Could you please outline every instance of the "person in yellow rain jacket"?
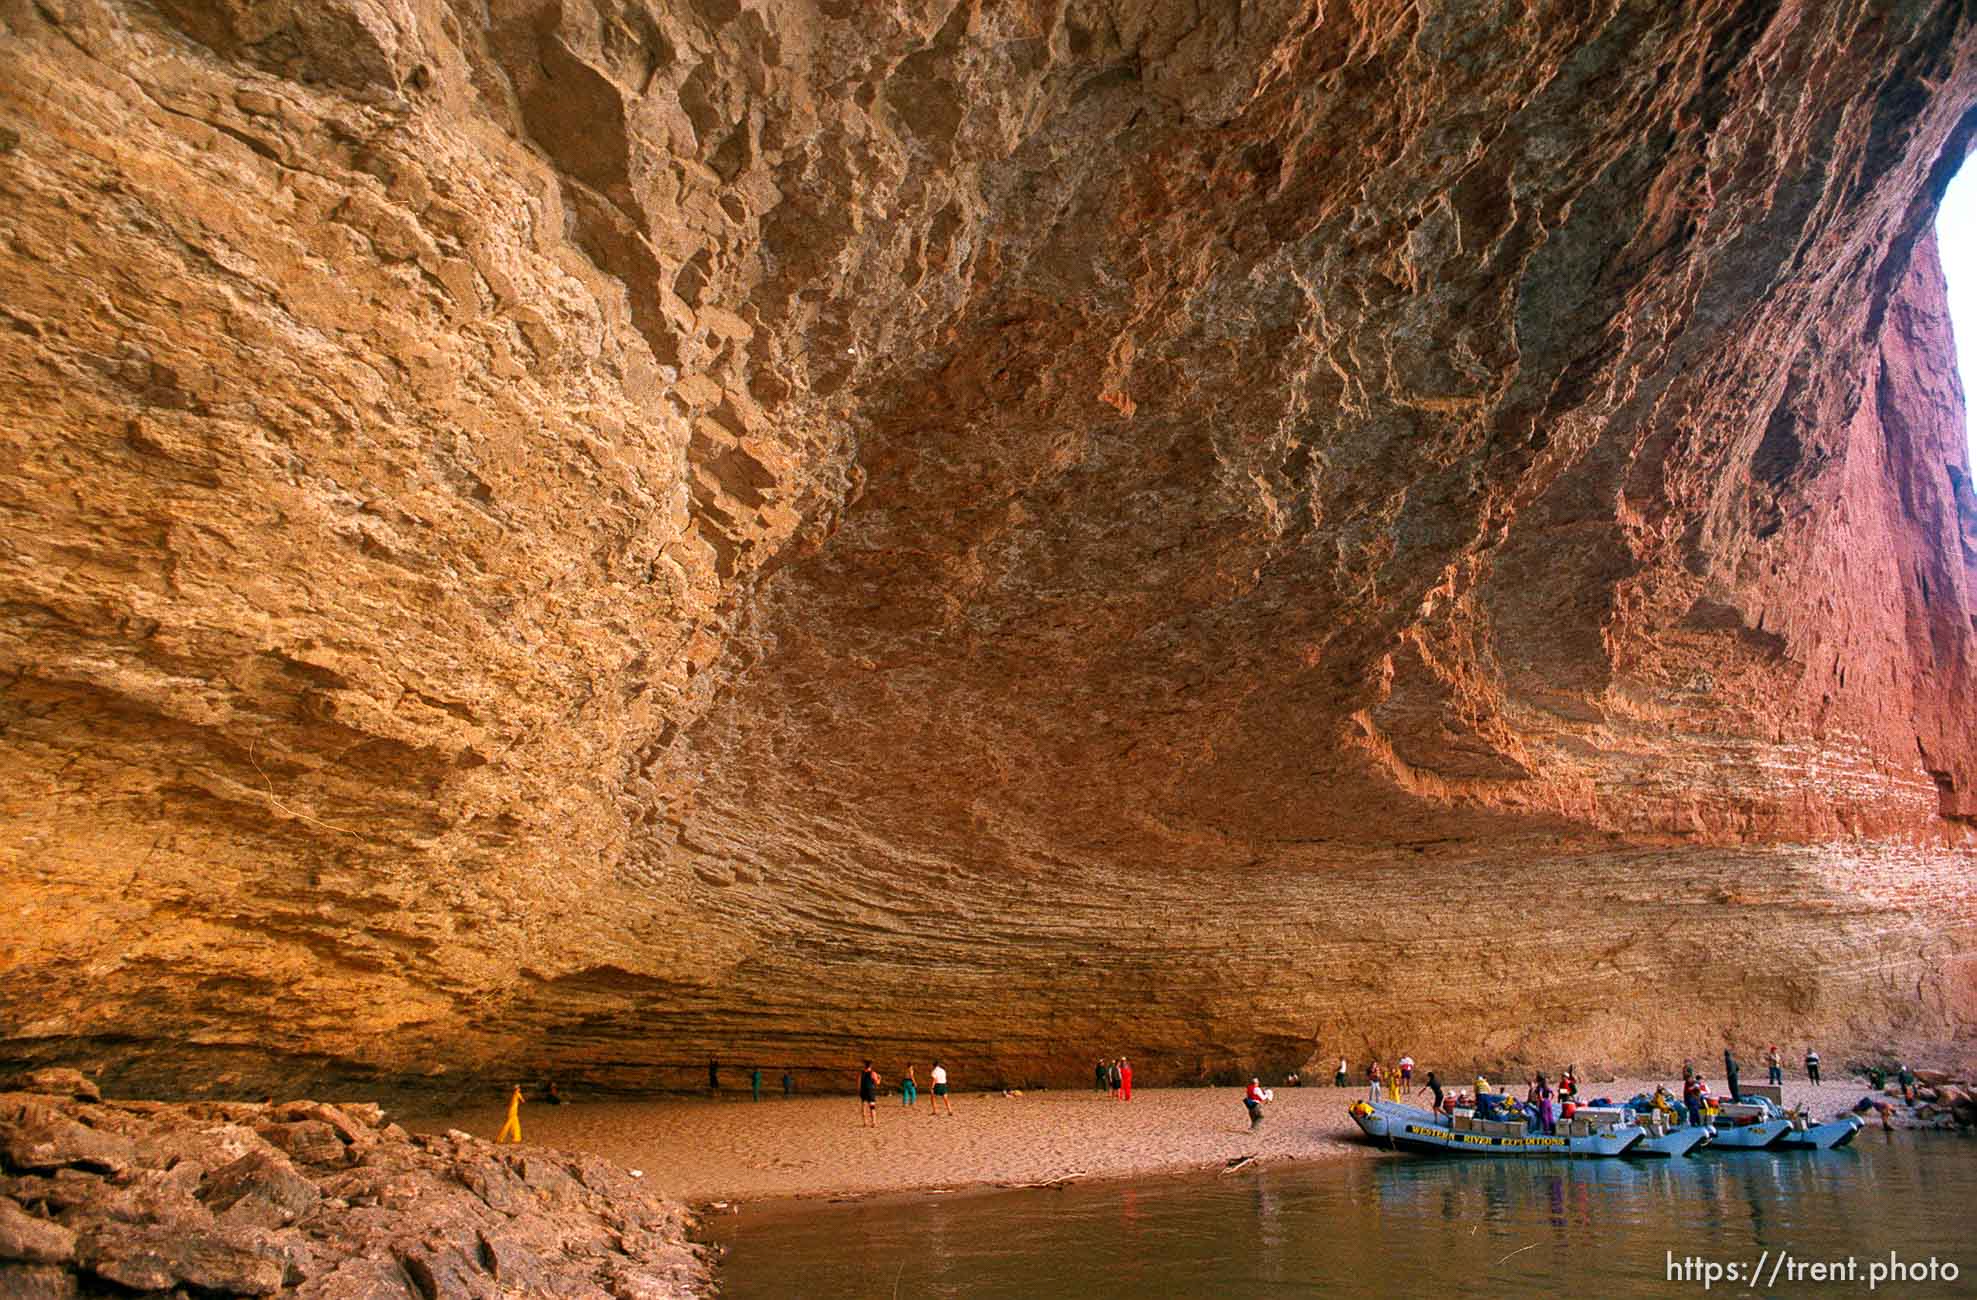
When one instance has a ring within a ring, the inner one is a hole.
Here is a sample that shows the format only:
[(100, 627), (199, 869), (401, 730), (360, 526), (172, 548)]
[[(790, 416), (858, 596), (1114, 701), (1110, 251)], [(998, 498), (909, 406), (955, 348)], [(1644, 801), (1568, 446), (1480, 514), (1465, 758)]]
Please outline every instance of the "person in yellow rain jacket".
[(509, 1101), (506, 1121), (497, 1138), (497, 1144), (509, 1141), (519, 1144), (522, 1139), (519, 1118), (519, 1108), (523, 1102), (522, 1090), (518, 1084), (513, 1086)]

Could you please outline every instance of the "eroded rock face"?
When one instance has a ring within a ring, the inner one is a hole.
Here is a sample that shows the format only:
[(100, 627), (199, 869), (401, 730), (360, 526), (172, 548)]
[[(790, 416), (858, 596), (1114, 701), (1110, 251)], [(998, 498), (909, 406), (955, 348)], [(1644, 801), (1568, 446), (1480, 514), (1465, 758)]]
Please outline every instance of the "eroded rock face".
[(1343, 1049), (1680, 1058), (1698, 1033), (1859, 1041), (1953, 1033), (1977, 1020), (1977, 759), (1971, 740), (1977, 523), (1929, 218), (1977, 123), (1977, 30), (1959, 4), (1515, 5), (874, 4), (11, 1), (0, 5), (0, 531), (0, 879), (22, 920), (0, 938), (8, 1057), (106, 1068), (122, 1089), (264, 1088), (301, 1079), (460, 1080), (493, 1060), (627, 1088), (685, 1082), (710, 1054), (829, 1068), (872, 1051), (950, 1054), (985, 1077), (1073, 1078), (1094, 1046), (1133, 1053), (1147, 1082)]
[[(0, 1091), (0, 1293), (8, 1296), (145, 1294), (254, 1296), (287, 1294), (319, 1300), (554, 1295), (609, 1300), (657, 1300), (713, 1293), (703, 1253), (685, 1240), (690, 1219), (683, 1208), (652, 1195), (625, 1172), (599, 1159), (535, 1148), (507, 1151), (463, 1133), (410, 1137), (372, 1105), (85, 1102), (71, 1097)], [(114, 1146), (127, 1158), (110, 1170), (86, 1153), (50, 1161), (38, 1133), (59, 1128), (91, 1135), (97, 1149)], [(336, 1135), (320, 1149), (291, 1142), (293, 1131), (313, 1126)]]

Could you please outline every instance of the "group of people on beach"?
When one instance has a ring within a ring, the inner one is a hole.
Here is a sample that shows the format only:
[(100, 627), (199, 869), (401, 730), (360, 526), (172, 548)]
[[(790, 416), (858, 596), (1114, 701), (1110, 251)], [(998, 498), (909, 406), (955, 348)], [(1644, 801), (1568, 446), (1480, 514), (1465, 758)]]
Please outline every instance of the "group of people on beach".
[[(883, 1080), (871, 1060), (866, 1060), (859, 1077), (858, 1085), (862, 1126), (876, 1128), (878, 1121), (878, 1100)], [(934, 1059), (930, 1073), (932, 1092), (929, 1110), (930, 1116), (942, 1114), (953, 1115), (947, 1070), (940, 1059)], [(913, 1109), (917, 1104), (919, 1088), (915, 1066), (908, 1064), (900, 1089), (902, 1105)]]
[[(1497, 1118), (1496, 1112), (1521, 1109), (1534, 1117), (1540, 1132), (1553, 1133), (1562, 1108), (1567, 1117), (1579, 1093), (1578, 1066), (1566, 1065), (1554, 1082), (1542, 1071), (1530, 1077), (1523, 1107), (1516, 1107), (1483, 1076), (1476, 1077), (1474, 1098), (1448, 1091), (1432, 1069), (1418, 1089), (1413, 1083), (1417, 1063), (1404, 1053), (1390, 1069), (1376, 1057), (1364, 1069), (1369, 1099), (1398, 1101), (1427, 1092), (1437, 1113), (1472, 1106), (1482, 1118)], [(1124, 1056), (1096, 1060), (1093, 1088), (1123, 1102), (1132, 1099), (1133, 1074), (1130, 1062)], [(1714, 1103), (1709, 1089), (1692, 1060), (1684, 1062), (1679, 1108), (1696, 1125)], [(857, 1079), (862, 1126), (877, 1128), (882, 1076), (869, 1059)], [(953, 1115), (948, 1073), (940, 1059), (932, 1062), (930, 1115)], [(1253, 1076), (1242, 1097), (1253, 1131), (1263, 1122), (1262, 1106), (1272, 1094)], [(513, 1086), (505, 1123), (497, 1141), (520, 1142), (519, 1108), (524, 1099), (520, 1085)], [(916, 1108), (920, 1091), (916, 1067), (908, 1064), (898, 1089), (903, 1106)], [(1741, 1083), (1736, 1057), (1728, 1048), (1723, 1053), (1727, 1097), (1736, 1099)], [(1782, 1084), (1783, 1066), (1779, 1048), (1772, 1044), (1765, 1053), (1768, 1080), (1773, 1085)], [(1674, 1115), (1679, 1107), (1674, 1093), (1664, 1086), (1656, 1087), (1654, 1105)], [(1803, 1058), (1807, 1079), (1820, 1085), (1820, 1055), (1809, 1048)], [(718, 1061), (708, 1060), (707, 1083), (710, 1094), (719, 1096), (720, 1086)], [(1349, 1086), (1349, 1059), (1339, 1057), (1334, 1081), (1337, 1088)], [(758, 1066), (751, 1071), (750, 1082), (754, 1100), (761, 1100), (764, 1073)], [(780, 1080), (785, 1098), (795, 1095), (794, 1075), (786, 1068)], [(1913, 1097), (1914, 1076), (1902, 1067), (1904, 1095)], [(542, 1100), (559, 1104), (563, 1099), (552, 1082)]]

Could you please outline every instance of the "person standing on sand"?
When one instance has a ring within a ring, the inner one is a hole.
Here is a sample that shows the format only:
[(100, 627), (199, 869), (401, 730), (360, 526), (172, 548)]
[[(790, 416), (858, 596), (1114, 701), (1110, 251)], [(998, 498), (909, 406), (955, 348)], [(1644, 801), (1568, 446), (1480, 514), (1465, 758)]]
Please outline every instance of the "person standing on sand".
[(1422, 1091), (1431, 1091), (1433, 1099), (1433, 1110), (1438, 1113), (1443, 1109), (1443, 1089), (1434, 1071), (1430, 1070), (1427, 1074), (1424, 1088), (1415, 1090), (1415, 1095)]
[(1243, 1102), (1250, 1120), (1249, 1130), (1253, 1132), (1260, 1126), (1263, 1118), (1262, 1106), (1263, 1096), (1259, 1078), (1253, 1077), (1245, 1092)]
[(1347, 1059), (1342, 1056), (1339, 1061), (1335, 1076), (1335, 1087), (1344, 1088), (1348, 1086), (1349, 1067)]
[(1120, 1061), (1121, 1092), (1120, 1096), (1121, 1100), (1130, 1102), (1132, 1095), (1132, 1071), (1129, 1060), (1122, 1057)]
[(1410, 1088), (1414, 1065), (1414, 1061), (1411, 1055), (1403, 1055), (1400, 1059), (1399, 1064), (1400, 1084), (1403, 1090)]
[(1782, 1084), (1782, 1062), (1778, 1047), (1774, 1044), (1768, 1048), (1766, 1058), (1768, 1083), (1775, 1086)]
[(1094, 1077), (1096, 1091), (1107, 1092), (1108, 1069), (1107, 1064), (1102, 1058), (1096, 1062)]
[(1369, 1093), (1369, 1100), (1376, 1101), (1382, 1100), (1382, 1087), (1383, 1073), (1380, 1063), (1376, 1060), (1369, 1063), (1367, 1070), (1367, 1077)]
[(751, 1088), (753, 1101), (759, 1103), (761, 1097), (763, 1078), (761, 1067), (757, 1066), (752, 1069), (751, 1076)]
[(940, 1061), (935, 1060), (930, 1075), (933, 1086), (933, 1098), (930, 1104), (930, 1114), (939, 1113), (940, 1106), (945, 1105), (947, 1115), (953, 1116), (947, 1073)]
[(708, 1089), (711, 1096), (718, 1096), (719, 1087), (718, 1064), (715, 1058), (710, 1057), (707, 1070), (708, 1082)]
[(1730, 1049), (1726, 1048), (1723, 1053), (1726, 1079), (1726, 1098), (1733, 1103), (1739, 1098), (1739, 1067)]
[(786, 1099), (793, 1097), (795, 1084), (793, 1073), (786, 1067), (781, 1079), (783, 1094)]
[(1820, 1085), (1820, 1077), (1819, 1073), (1820, 1061), (1819, 1053), (1815, 1050), (1808, 1049), (1804, 1059), (1805, 1068), (1810, 1082), (1816, 1086)]
[(877, 1128), (877, 1097), (881, 1079), (870, 1060), (864, 1063), (859, 1082), (859, 1092), (862, 1115), (862, 1126)]
[(916, 1104), (917, 1096), (917, 1082), (915, 1072), (915, 1067), (909, 1064), (901, 1084), (902, 1102), (905, 1107), (911, 1108)]
[(524, 1099), (520, 1084), (515, 1084), (512, 1088), (508, 1106), (506, 1121), (496, 1140), (497, 1144), (508, 1142), (519, 1144), (522, 1140), (521, 1128), (519, 1120), (519, 1109)]
[(1111, 1095), (1116, 1099), (1122, 1083), (1120, 1062), (1115, 1059), (1108, 1068), (1108, 1082)]

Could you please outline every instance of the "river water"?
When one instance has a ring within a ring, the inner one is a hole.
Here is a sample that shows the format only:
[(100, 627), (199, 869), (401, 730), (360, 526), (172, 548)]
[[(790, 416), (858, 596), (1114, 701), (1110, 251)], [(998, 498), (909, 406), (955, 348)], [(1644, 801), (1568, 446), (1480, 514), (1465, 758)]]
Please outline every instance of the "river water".
[[(1977, 1139), (1869, 1130), (1850, 1148), (1828, 1153), (1704, 1153), (1675, 1161), (1404, 1158), (1289, 1166), (1138, 1182), (843, 1205), (755, 1207), (706, 1219), (707, 1237), (729, 1250), (719, 1275), (729, 1297), (1115, 1297), (1320, 1295), (1329, 1297), (1486, 1296), (1571, 1292), (1604, 1299), (1703, 1293), (1709, 1267), (1764, 1268), (1760, 1285), (1716, 1279), (1709, 1296), (1869, 1294), (1897, 1296), (1977, 1296)], [(1892, 1262), (1935, 1271), (1881, 1279)], [(1822, 1282), (1809, 1268), (1815, 1263), (1840, 1266)]]

